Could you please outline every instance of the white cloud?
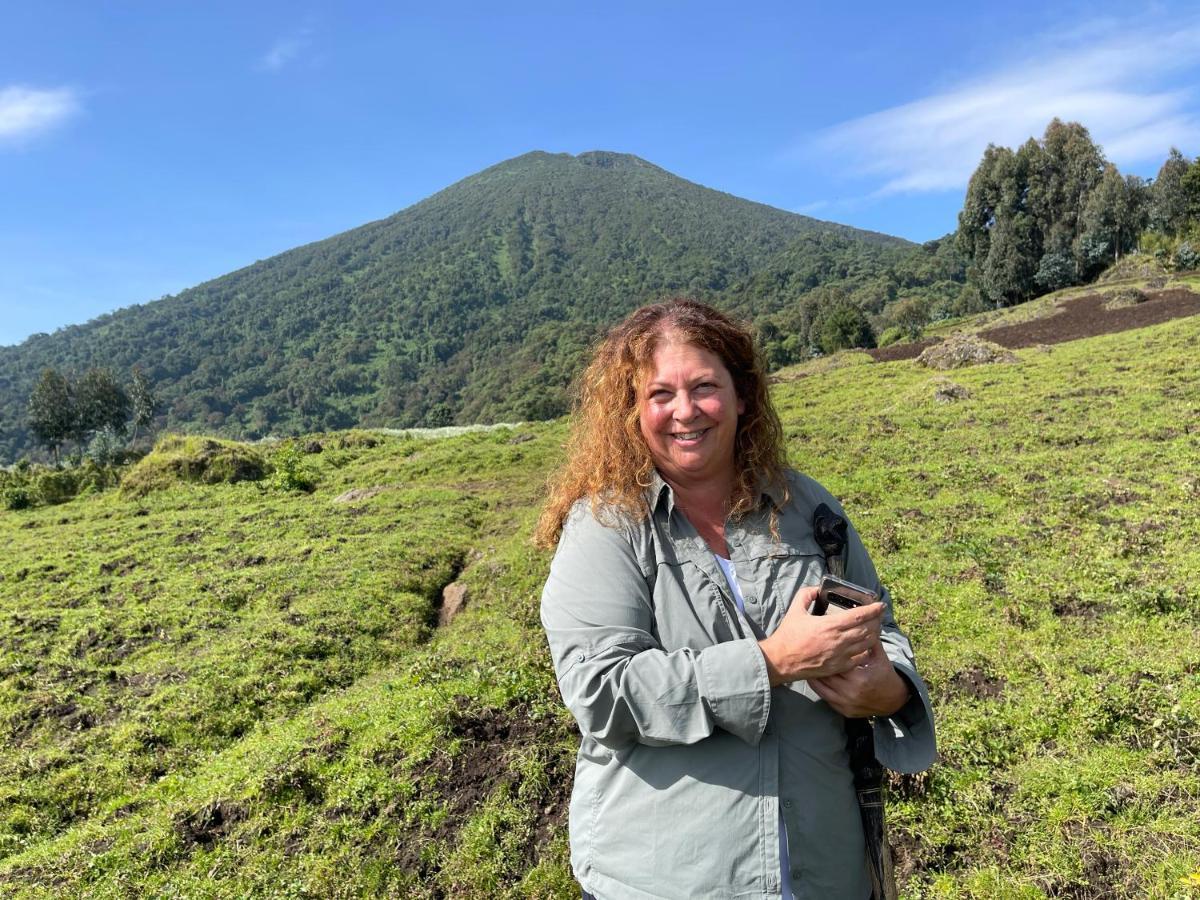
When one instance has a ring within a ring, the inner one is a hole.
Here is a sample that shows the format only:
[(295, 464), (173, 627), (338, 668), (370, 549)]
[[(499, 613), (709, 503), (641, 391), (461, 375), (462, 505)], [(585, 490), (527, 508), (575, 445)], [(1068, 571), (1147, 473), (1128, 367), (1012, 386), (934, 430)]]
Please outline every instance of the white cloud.
[(80, 107), (76, 94), (69, 88), (47, 89), (37, 89), (18, 86), (0, 87), (0, 141), (11, 141), (32, 136), (55, 127), (77, 113)]
[(271, 72), (276, 72), (281, 70), (299, 57), (301, 53), (312, 44), (311, 27), (305, 26), (297, 31), (276, 41), (264, 56), (259, 60), (259, 68)]
[(1016, 147), (1031, 136), (1040, 137), (1053, 117), (1082, 122), (1112, 161), (1120, 165), (1163, 159), (1173, 144), (1195, 153), (1200, 140), (1200, 119), (1195, 96), (1188, 90), (1171, 90), (1166, 84), (1168, 76), (1200, 66), (1200, 24), (1166, 31), (1133, 31), (1108, 22), (1102, 33), (1062, 35), (1044, 42), (1037, 55), (943, 92), (838, 124), (801, 145), (793, 155), (810, 160), (835, 160), (847, 177), (867, 176), (880, 183), (873, 196), (963, 189), (988, 143)]

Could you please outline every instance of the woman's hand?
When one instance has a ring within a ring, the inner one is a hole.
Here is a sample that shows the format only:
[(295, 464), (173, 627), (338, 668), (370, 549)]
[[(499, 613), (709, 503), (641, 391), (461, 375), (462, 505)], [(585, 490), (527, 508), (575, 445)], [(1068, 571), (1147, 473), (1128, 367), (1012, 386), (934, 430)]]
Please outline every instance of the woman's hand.
[(878, 603), (843, 612), (839, 611), (823, 616), (809, 616), (807, 609), (819, 592), (818, 587), (806, 587), (797, 592), (788, 611), (776, 631), (758, 643), (766, 661), (771, 685), (775, 686), (798, 680), (838, 675), (849, 671), (867, 659), (868, 650), (879, 643), (884, 604)]
[(903, 677), (899, 675), (884, 652), (881, 642), (876, 640), (865, 659), (858, 665), (840, 674), (809, 679), (809, 683), (817, 694), (839, 713), (848, 718), (863, 718), (891, 715), (901, 708), (909, 697), (909, 686)]

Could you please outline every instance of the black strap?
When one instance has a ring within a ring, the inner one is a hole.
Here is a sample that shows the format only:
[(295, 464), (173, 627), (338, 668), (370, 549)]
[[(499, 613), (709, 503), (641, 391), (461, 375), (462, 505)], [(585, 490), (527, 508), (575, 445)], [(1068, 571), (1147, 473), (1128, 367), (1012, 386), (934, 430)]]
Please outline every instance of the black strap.
[(840, 577), (845, 575), (844, 553), (847, 542), (848, 524), (844, 518), (836, 513), (826, 503), (820, 503), (815, 509), (813, 517), (813, 529), (815, 539), (825, 557), (828, 571)]

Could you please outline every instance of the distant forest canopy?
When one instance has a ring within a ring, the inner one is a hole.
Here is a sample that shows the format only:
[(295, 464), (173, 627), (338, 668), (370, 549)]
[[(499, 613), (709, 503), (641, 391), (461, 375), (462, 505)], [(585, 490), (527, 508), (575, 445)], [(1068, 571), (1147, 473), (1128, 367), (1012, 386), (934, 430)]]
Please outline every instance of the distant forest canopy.
[[(92, 368), (145, 371), (160, 401), (155, 427), (244, 438), (361, 426), (404, 427), (551, 418), (568, 409), (570, 383), (587, 351), (607, 326), (641, 303), (677, 294), (702, 297), (754, 323), (772, 368), (849, 346), (868, 346), (918, 335), (927, 323), (1025, 299), (1043, 284), (1071, 284), (1093, 276), (1106, 251), (1127, 252), (1136, 218), (1120, 218), (1112, 241), (1100, 243), (1115, 206), (1100, 199), (1115, 191), (1112, 172), (1082, 126), (1055, 121), (1042, 142), (1032, 141), (1016, 152), (990, 147), (972, 181), (957, 233), (922, 245), (778, 210), (693, 184), (634, 156), (604, 152), (571, 155), (533, 152), (486, 169), (384, 220), (293, 250), (159, 301), (129, 308), (0, 350), (0, 462), (34, 452), (28, 404), (36, 380), (49, 367), (72, 379)], [(1141, 196), (1157, 250), (1173, 258), (1186, 249), (1193, 206), (1176, 213), (1154, 199), (1154, 186), (1120, 178), (1121, 197)], [(1192, 185), (1194, 166), (1176, 154), (1164, 167), (1180, 185)]]
[(1148, 181), (1134, 175), (1123, 175), (1102, 153), (1082, 124), (1053, 119), (1040, 141), (1031, 138), (1017, 150), (989, 145), (969, 184), (957, 232), (958, 247), (970, 259), (969, 281), (996, 305), (1009, 305), (1068, 286), (1088, 283), (1125, 254), (1138, 250), (1151, 254), (1170, 268), (1195, 269), (1200, 255), (1200, 157), (1190, 163), (1173, 147), (1155, 179)]

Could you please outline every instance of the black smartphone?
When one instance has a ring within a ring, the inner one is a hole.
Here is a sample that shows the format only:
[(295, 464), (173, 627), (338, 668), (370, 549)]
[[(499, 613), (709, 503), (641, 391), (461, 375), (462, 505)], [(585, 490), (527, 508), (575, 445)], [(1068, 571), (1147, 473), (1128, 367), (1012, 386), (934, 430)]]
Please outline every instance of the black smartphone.
[(879, 598), (876, 592), (833, 575), (825, 574), (819, 584), (819, 595), (810, 606), (809, 613), (815, 615), (824, 615), (831, 604), (845, 610), (875, 603)]

